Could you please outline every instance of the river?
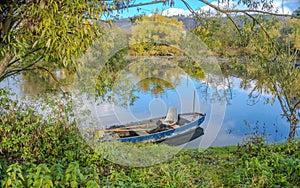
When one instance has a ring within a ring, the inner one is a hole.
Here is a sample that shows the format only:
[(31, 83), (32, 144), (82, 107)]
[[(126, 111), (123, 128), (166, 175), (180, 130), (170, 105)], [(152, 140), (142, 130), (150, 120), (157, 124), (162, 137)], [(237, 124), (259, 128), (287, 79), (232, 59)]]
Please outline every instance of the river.
[[(246, 89), (240, 88), (241, 79), (230, 75), (226, 80), (225, 87), (219, 88), (211, 88), (204, 80), (200, 81), (181, 75), (179, 82), (173, 87), (166, 87), (166, 85), (161, 86), (161, 90), (155, 92), (153, 87), (157, 87), (160, 82), (151, 82), (147, 90), (140, 88), (139, 83), (142, 82), (137, 80), (133, 94), (137, 97), (132, 104), (125, 107), (105, 102), (91, 108), (95, 111), (91, 114), (96, 114), (96, 118), (103, 128), (115, 124), (161, 116), (166, 114), (168, 107), (173, 106), (177, 107), (180, 112), (185, 112), (198, 111), (207, 114), (205, 122), (202, 126), (204, 129), (204, 135), (184, 146), (188, 148), (215, 146), (222, 146), (242, 143), (250, 135), (264, 135), (268, 143), (279, 142), (286, 140), (289, 132), (289, 124), (286, 119), (281, 117), (282, 111), (277, 100), (272, 104), (266, 104), (266, 99), (272, 97), (270, 94), (264, 93), (254, 101), (248, 96), (253, 86)], [(39, 87), (38, 83), (32, 83), (22, 79), (18, 81), (12, 78), (1, 82), (0, 87), (8, 87), (20, 96), (34, 96)], [(300, 129), (297, 128), (296, 136), (300, 136)], [(216, 92), (222, 93), (216, 96)], [(196, 97), (193, 96), (195, 92)]]

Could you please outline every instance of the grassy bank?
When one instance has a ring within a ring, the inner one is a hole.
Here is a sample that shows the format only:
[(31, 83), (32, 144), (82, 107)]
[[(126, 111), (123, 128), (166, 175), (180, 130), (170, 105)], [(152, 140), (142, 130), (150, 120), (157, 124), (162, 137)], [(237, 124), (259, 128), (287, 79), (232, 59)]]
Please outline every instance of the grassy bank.
[[(74, 121), (70, 120), (72, 110), (68, 103), (62, 104), (58, 99), (49, 99), (44, 107), (49, 110), (47, 118), (43, 117), (36, 111), (34, 106), (23, 104), (15, 100), (11, 100), (7, 97), (8, 93), (0, 89), (1, 118), (0, 123), (0, 177), (1, 187), (223, 187), (250, 187), (300, 186), (300, 156), (299, 143), (295, 141), (288, 143), (265, 145), (263, 139), (256, 137), (241, 145), (207, 149), (202, 151), (196, 149), (182, 150), (169, 160), (152, 166), (138, 168), (118, 165), (107, 160), (97, 153), (82, 139)], [(156, 149), (158, 151), (163, 149), (165, 153), (174, 149), (159, 144)]]
[(55, 187), (126, 187), (219, 187), (223, 186), (228, 187), (246, 187), (251, 186), (255, 187), (294, 186), (300, 186), (300, 158), (299, 145), (296, 143), (287, 143), (279, 145), (263, 145), (257, 146), (249, 144), (242, 146), (234, 146), (218, 148), (210, 148), (202, 152), (196, 149), (190, 150), (183, 150), (170, 160), (166, 162), (148, 167), (138, 168), (120, 166), (110, 162), (93, 153), (91, 150), (85, 149), (85, 153), (78, 155), (68, 156), (47, 162), (40, 163), (34, 162), (13, 162), (2, 157), (0, 162), (1, 184), (4, 187), (23, 187), (33, 186), (38, 187), (42, 186)]

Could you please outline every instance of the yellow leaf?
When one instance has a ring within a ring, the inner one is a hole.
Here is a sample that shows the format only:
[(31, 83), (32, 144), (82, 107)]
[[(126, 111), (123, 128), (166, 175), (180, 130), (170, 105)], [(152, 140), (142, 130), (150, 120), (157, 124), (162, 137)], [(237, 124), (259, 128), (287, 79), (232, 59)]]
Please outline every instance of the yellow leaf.
[(81, 42), (81, 49), (84, 50), (85, 50), (85, 47), (84, 42)]
[(8, 187), (9, 186), (13, 183), (12, 182), (11, 178), (8, 178), (6, 183)]
[(46, 42), (46, 47), (49, 48), (51, 43), (51, 39), (48, 39), (47, 44)]

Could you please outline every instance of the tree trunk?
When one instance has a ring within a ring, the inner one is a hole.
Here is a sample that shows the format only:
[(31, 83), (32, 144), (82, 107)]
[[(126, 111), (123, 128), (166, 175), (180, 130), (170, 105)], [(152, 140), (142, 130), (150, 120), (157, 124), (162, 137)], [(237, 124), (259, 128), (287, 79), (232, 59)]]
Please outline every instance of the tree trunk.
[(297, 123), (298, 122), (291, 122), (290, 124), (290, 128), (288, 140), (289, 142), (294, 140), (295, 136), (296, 129)]
[(6, 53), (2, 59), (0, 61), (0, 82), (4, 79), (3, 77), (5, 72), (7, 68), (7, 67), (12, 59), (12, 55), (10, 53)]

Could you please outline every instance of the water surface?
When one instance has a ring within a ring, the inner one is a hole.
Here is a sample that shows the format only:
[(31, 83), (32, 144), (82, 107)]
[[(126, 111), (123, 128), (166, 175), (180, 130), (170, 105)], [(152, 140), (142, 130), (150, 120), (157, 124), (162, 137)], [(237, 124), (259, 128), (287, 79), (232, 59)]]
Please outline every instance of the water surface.
[[(141, 89), (141, 80), (135, 82), (133, 94), (137, 97), (132, 105), (128, 100), (126, 107), (110, 103), (104, 103), (92, 107), (93, 113), (96, 114), (96, 119), (99, 126), (103, 128), (116, 124), (138, 120), (148, 119), (154, 117), (164, 116), (170, 106), (174, 106), (178, 108), (180, 113), (196, 111), (207, 114), (206, 121), (201, 125), (204, 129), (204, 135), (185, 146), (187, 147), (196, 147), (219, 146), (230, 145), (240, 143), (248, 136), (252, 134), (265, 135), (269, 143), (276, 142), (280, 142), (287, 138), (289, 131), (289, 124), (286, 119), (281, 117), (282, 111), (278, 102), (276, 100), (273, 105), (265, 104), (267, 98), (272, 97), (268, 94), (263, 94), (253, 102), (248, 95), (252, 88), (244, 89), (240, 88), (241, 79), (232, 76), (228, 78), (225, 87), (219, 88), (213, 88), (207, 85), (205, 80), (198, 81), (187, 76), (182, 75), (176, 85), (168, 88), (168, 84), (162, 84), (156, 80), (146, 84), (152, 89)], [(5, 86), (9, 87), (20, 96), (25, 95), (33, 96), (37, 93), (28, 89), (28, 81), (22, 80), (18, 82), (14, 79), (10, 78), (1, 83), (1, 87)], [(296, 135), (299, 136), (300, 131), (298, 127)], [(38, 87), (38, 85), (30, 86), (31, 88)], [(230, 88), (226, 86), (230, 82)], [(154, 88), (160, 84), (159, 88)], [(223, 112), (225, 114), (223, 120)], [(225, 110), (222, 110), (223, 105)]]

